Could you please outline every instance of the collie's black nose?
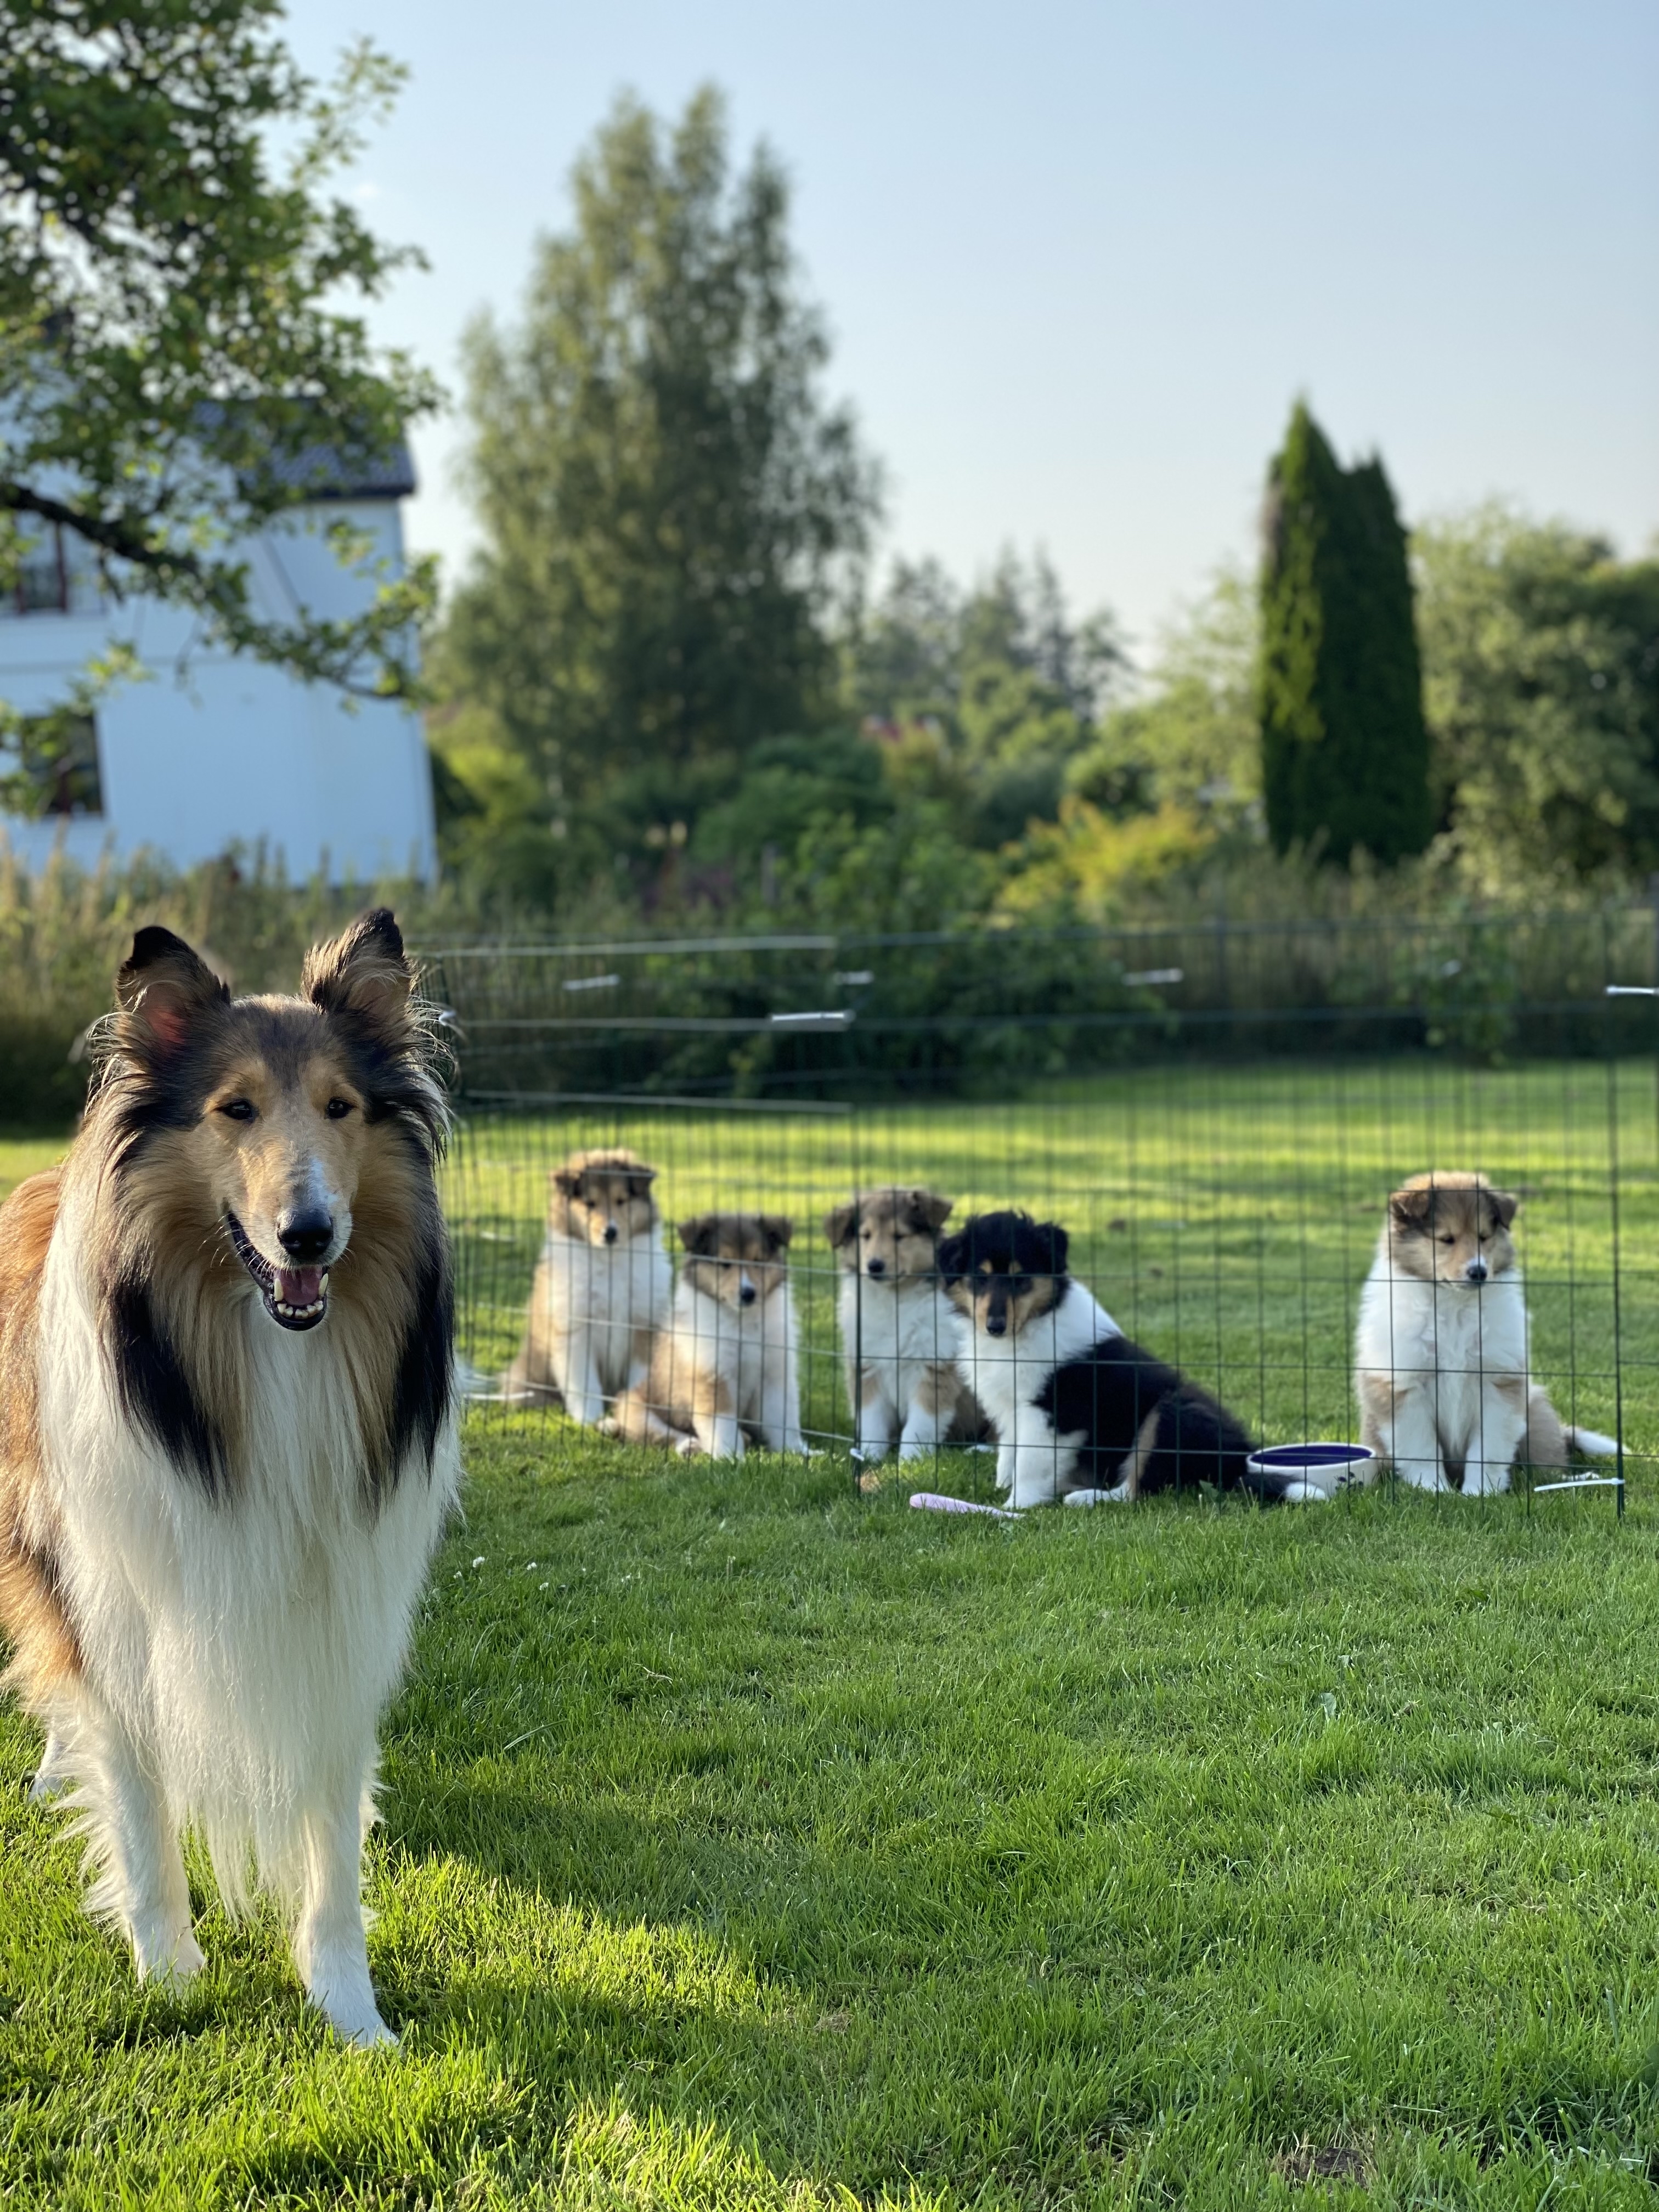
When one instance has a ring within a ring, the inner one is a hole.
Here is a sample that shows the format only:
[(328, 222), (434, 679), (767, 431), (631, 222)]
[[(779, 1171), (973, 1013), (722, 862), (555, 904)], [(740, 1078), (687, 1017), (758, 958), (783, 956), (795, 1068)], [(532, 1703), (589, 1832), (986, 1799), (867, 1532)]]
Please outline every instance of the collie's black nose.
[(609, 1245), (617, 1241), (618, 1232), (616, 1224), (612, 1222), (607, 1222), (604, 1231), (604, 1242)]
[(1000, 1336), (1006, 1334), (1007, 1326), (1006, 1316), (995, 1313), (988, 1314), (985, 1325), (987, 1334), (993, 1336)]
[(740, 1303), (746, 1306), (754, 1304), (757, 1296), (757, 1292), (754, 1284), (745, 1281), (740, 1285), (738, 1296)]
[(885, 1273), (885, 1261), (878, 1257), (872, 1257), (866, 1263), (868, 1275), (874, 1277), (879, 1277)]
[(1483, 1260), (1478, 1258), (1468, 1261), (1466, 1269), (1467, 1279), (1472, 1283), (1478, 1284), (1486, 1279), (1489, 1272), (1487, 1265)]
[(319, 1209), (312, 1208), (281, 1218), (276, 1225), (277, 1240), (287, 1255), (300, 1264), (313, 1264), (321, 1261), (332, 1242), (333, 1226), (331, 1217)]

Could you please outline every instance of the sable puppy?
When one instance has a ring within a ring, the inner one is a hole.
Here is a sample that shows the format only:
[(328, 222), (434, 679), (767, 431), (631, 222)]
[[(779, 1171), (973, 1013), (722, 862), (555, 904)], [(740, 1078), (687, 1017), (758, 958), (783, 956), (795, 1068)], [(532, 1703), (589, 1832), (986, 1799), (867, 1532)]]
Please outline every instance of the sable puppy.
[(201, 1832), (228, 1905), (243, 1902), (252, 1874), (289, 1912), (294, 1955), (307, 1990), (342, 2036), (362, 2045), (389, 2041), (368, 1973), (359, 1858), (380, 1713), (401, 1671), (412, 1607), (458, 1484), (450, 1261), (434, 1176), (447, 1122), (398, 926), (381, 908), (307, 956), (300, 996), (234, 999), (194, 952), (165, 928), (141, 929), (117, 981), (118, 1010), (100, 1039), (88, 1114), (66, 1164), (19, 1188), (0, 1212), (0, 1620), (15, 1649), (10, 1686), (50, 1733), (39, 1787), (70, 1783), (94, 1880), (88, 1904), (130, 1940), (140, 1978), (185, 1978), (200, 1968), (179, 1833)]
[(998, 1438), (998, 1484), (1018, 1509), (1061, 1499), (1074, 1504), (1125, 1502), (1182, 1483), (1248, 1489), (1267, 1504), (1319, 1495), (1297, 1480), (1254, 1474), (1246, 1463), (1254, 1446), (1242, 1425), (1212, 1397), (1130, 1340), (1067, 1268), (1069, 1237), (1059, 1224), (1037, 1223), (1024, 1212), (1004, 1211), (975, 1217), (939, 1246), (939, 1266), (961, 1317), (957, 1367), (988, 1415)]
[(678, 1224), (686, 1256), (668, 1319), (653, 1339), (646, 1378), (622, 1393), (603, 1430), (628, 1441), (671, 1445), (684, 1455), (701, 1450), (718, 1458), (743, 1457), (746, 1434), (773, 1452), (805, 1452), (800, 1423), (798, 1333), (786, 1258), (793, 1231), (793, 1221), (778, 1216), (710, 1213)]
[(902, 1462), (927, 1455), (944, 1443), (973, 1441), (985, 1431), (984, 1417), (957, 1373), (954, 1356), (957, 1331), (956, 1310), (945, 1291), (936, 1264), (939, 1230), (951, 1211), (952, 1200), (922, 1188), (884, 1187), (860, 1194), (828, 1216), (824, 1231), (842, 1274), (837, 1309), (849, 1403), (854, 1407), (855, 1448), (867, 1462), (884, 1458), (897, 1432)]
[(1617, 1442), (1587, 1429), (1564, 1427), (1545, 1390), (1529, 1375), (1529, 1325), (1522, 1277), (1510, 1232), (1520, 1201), (1477, 1173), (1443, 1171), (1414, 1176), (1390, 1196), (1376, 1256), (1362, 1292), (1356, 1334), (1355, 1386), (1362, 1413), (1362, 1441), (1413, 1486), (1481, 1492), (1505, 1491), (1516, 1457), (1540, 1468), (1567, 1465), (1571, 1447), (1591, 1455), (1615, 1453)]
[(666, 1316), (672, 1292), (672, 1272), (651, 1188), (657, 1171), (624, 1148), (575, 1152), (551, 1172), (546, 1235), (533, 1281), (524, 1344), (502, 1382), (501, 1395), (509, 1403), (562, 1402), (574, 1421), (588, 1426), (601, 1419), (606, 1399), (644, 1375), (653, 1333)]

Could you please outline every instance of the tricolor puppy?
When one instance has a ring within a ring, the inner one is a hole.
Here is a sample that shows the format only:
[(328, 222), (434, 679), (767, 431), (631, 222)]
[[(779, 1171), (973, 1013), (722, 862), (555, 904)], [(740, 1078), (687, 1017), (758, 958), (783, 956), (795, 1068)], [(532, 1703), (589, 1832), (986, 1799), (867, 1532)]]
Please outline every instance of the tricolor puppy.
[(200, 1967), (179, 1836), (198, 1831), (233, 1908), (252, 1884), (275, 1893), (290, 1916), (294, 1956), (306, 1990), (343, 2038), (387, 2043), (366, 1960), (359, 1864), (381, 1710), (400, 1675), (413, 1607), (458, 1486), (451, 1271), (434, 1176), (447, 1117), (396, 922), (380, 909), (307, 956), (300, 996), (234, 999), (188, 946), (162, 927), (140, 929), (117, 982), (118, 1009), (101, 1041), (83, 1127), (64, 1167), (21, 1184), (0, 1212), (0, 1621), (15, 1650), (9, 1682), (49, 1735), (39, 1790), (70, 1784), (94, 1878), (88, 1905), (130, 1940), (140, 1978), (185, 1978)]
[(958, 1317), (938, 1273), (939, 1235), (953, 1201), (926, 1188), (889, 1187), (865, 1192), (829, 1214), (824, 1231), (842, 1274), (837, 1309), (850, 1404), (854, 1407), (855, 1449), (866, 1461), (880, 1461), (898, 1435), (898, 1456), (902, 1462), (926, 1455), (947, 1441), (969, 1442), (983, 1431), (983, 1416), (962, 1382), (955, 1362)]
[(501, 1395), (511, 1404), (561, 1401), (574, 1420), (588, 1426), (602, 1419), (606, 1400), (644, 1375), (653, 1334), (667, 1313), (672, 1292), (672, 1272), (651, 1188), (656, 1171), (625, 1148), (575, 1152), (551, 1173), (546, 1236), (532, 1285), (525, 1341), (501, 1384)]
[(939, 1266), (961, 1316), (957, 1364), (963, 1378), (987, 1412), (998, 1439), (998, 1483), (1017, 1509), (1062, 1500), (1073, 1505), (1124, 1502), (1181, 1484), (1248, 1489), (1267, 1504), (1322, 1495), (1299, 1480), (1257, 1475), (1246, 1466), (1254, 1445), (1240, 1423), (1210, 1395), (1127, 1338), (1085, 1288), (1067, 1273), (1068, 1239), (1064, 1229), (1011, 1210), (975, 1216), (939, 1246)]
[(671, 1445), (685, 1455), (700, 1450), (717, 1458), (743, 1457), (746, 1434), (770, 1451), (805, 1452), (800, 1422), (798, 1333), (786, 1258), (794, 1224), (776, 1216), (711, 1213), (678, 1224), (686, 1255), (668, 1319), (653, 1340), (646, 1377), (623, 1392), (604, 1431), (632, 1442)]
[(1362, 1292), (1356, 1335), (1355, 1382), (1362, 1415), (1362, 1440), (1407, 1482), (1432, 1491), (1455, 1486), (1469, 1494), (1507, 1490), (1516, 1457), (1542, 1468), (1566, 1466), (1571, 1447), (1589, 1454), (1613, 1454), (1617, 1443), (1592, 1431), (1565, 1427), (1543, 1388), (1531, 1381), (1524, 1283), (1510, 1233), (1520, 1201), (1477, 1173), (1446, 1172), (1417, 1176), (1391, 1194), (1376, 1256)]

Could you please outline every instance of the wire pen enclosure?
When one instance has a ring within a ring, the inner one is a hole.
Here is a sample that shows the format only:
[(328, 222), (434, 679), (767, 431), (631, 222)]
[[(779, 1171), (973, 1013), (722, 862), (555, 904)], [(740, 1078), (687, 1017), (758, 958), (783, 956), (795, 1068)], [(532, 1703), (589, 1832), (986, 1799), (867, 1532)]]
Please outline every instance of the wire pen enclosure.
[[(428, 990), (449, 1010), (458, 1057), (458, 1131), (445, 1182), (476, 1419), (614, 1420), (618, 1395), (647, 1360), (673, 1282), (697, 1275), (696, 1225), (740, 1217), (787, 1233), (754, 1261), (786, 1272), (793, 1316), (788, 1355), (801, 1448), (846, 1455), (849, 1480), (873, 1480), (884, 1454), (927, 1461), (945, 1489), (991, 1498), (998, 1437), (939, 1406), (934, 1432), (860, 1413), (873, 1285), (830, 1240), (836, 1214), (862, 1192), (925, 1195), (948, 1234), (978, 1212), (1013, 1207), (1067, 1232), (1069, 1272), (1127, 1335), (1232, 1412), (1257, 1445), (1378, 1439), (1365, 1372), (1385, 1370), (1379, 1389), (1476, 1405), (1460, 1450), (1385, 1434), (1377, 1471), (1438, 1491), (1597, 1485), (1620, 1502), (1659, 1451), (1659, 1000), (1653, 911), (1635, 908), (1528, 921), (998, 933), (898, 939), (752, 938), (460, 948), (427, 955)], [(1471, 1253), (1446, 1261), (1440, 1212), (1472, 1183), (1494, 1195), (1502, 1267), (1432, 1285), (1418, 1302), (1427, 1331), (1382, 1357), (1357, 1340), (1368, 1279), (1400, 1272), (1396, 1195), (1426, 1177), (1433, 1267), (1486, 1265), (1480, 1221)], [(599, 1227), (579, 1271), (549, 1224), (558, 1174), (578, 1155), (629, 1155), (661, 1222), (662, 1255), (622, 1281)], [(534, 1285), (562, 1252), (564, 1318), (602, 1319), (632, 1340), (605, 1377), (502, 1394), (526, 1346)], [(1502, 1412), (1521, 1392), (1543, 1397), (1563, 1432), (1540, 1457), (1540, 1414), (1511, 1440)], [(1522, 1348), (1498, 1341), (1495, 1273), (1512, 1276)], [(936, 1354), (949, 1370), (966, 1326), (936, 1299)], [(740, 1438), (766, 1449), (757, 1417), (742, 1416)]]

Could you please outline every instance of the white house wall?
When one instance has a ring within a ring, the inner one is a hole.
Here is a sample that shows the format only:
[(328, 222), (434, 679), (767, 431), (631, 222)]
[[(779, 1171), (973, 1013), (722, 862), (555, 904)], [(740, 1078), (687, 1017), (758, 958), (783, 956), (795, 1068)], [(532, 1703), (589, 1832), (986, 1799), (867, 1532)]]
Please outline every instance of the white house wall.
[[(38, 864), (61, 838), (72, 857), (92, 865), (106, 848), (123, 859), (147, 848), (182, 867), (222, 854), (230, 846), (263, 847), (297, 879), (325, 871), (331, 879), (434, 874), (435, 847), (429, 767), (419, 716), (392, 702), (347, 702), (333, 686), (309, 686), (252, 659), (191, 650), (192, 624), (176, 610), (137, 600), (98, 617), (41, 612), (0, 619), (0, 692), (27, 714), (62, 699), (67, 682), (113, 639), (130, 638), (148, 672), (146, 680), (121, 685), (100, 702), (97, 715), (103, 815), (34, 822), (0, 817), (14, 849)], [(373, 586), (338, 567), (323, 534), (331, 520), (345, 520), (373, 538), (377, 556), (399, 570), (403, 556), (399, 512), (393, 500), (331, 502), (266, 532), (250, 550), (251, 588), (262, 615), (289, 620), (304, 606), (335, 617), (362, 606)]]

